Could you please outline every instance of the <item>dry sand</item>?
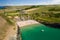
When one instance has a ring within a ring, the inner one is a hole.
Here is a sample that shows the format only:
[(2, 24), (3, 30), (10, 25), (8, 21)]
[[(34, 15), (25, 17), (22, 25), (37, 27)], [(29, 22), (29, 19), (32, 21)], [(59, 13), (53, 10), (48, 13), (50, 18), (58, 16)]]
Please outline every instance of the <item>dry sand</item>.
[(24, 21), (17, 21), (16, 24), (17, 24), (16, 27), (15, 26), (16, 29), (14, 31), (14, 26), (13, 26), (8, 29), (7, 28), (6, 38), (5, 36), (4, 40), (16, 40), (17, 30), (17, 25), (20, 27), (21, 27), (33, 24), (39, 24), (39, 23), (33, 20), (28, 20)]
[(40, 23), (33, 20), (29, 20), (25, 21), (22, 21), (18, 22), (20, 21), (16, 22), (19, 27), (22, 27), (27, 25), (36, 24)]

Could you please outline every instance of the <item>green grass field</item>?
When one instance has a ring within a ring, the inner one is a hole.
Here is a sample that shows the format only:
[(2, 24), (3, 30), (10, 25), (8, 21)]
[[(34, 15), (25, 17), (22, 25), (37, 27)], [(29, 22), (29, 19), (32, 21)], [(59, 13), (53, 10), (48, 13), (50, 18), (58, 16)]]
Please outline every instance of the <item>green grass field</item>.
[[(60, 6), (58, 5), (54, 5), (42, 6), (43, 5), (39, 6), (35, 7), (37, 6), (9, 6), (4, 10), (11, 9), (9, 10), (15, 9), (19, 9), (17, 10), (10, 11), (7, 12), (6, 10), (5, 15), (10, 16), (14, 16), (21, 15), (19, 13), (21, 12), (17, 11), (20, 9), (23, 9), (26, 10), (24, 9), (28, 10), (36, 8), (39, 8), (31, 11), (27, 11), (27, 14), (31, 15), (33, 15), (29, 17), (33, 17), (34, 20), (44, 20), (45, 21), (58, 23), (60, 22), (60, 13), (59, 9), (60, 11)], [(24, 13), (24, 15), (25, 15), (25, 14)]]

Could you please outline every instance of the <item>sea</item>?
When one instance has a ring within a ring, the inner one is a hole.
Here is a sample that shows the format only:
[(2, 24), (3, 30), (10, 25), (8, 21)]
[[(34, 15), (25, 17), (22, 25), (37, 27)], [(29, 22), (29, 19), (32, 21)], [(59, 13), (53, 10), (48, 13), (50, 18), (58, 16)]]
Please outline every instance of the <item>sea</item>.
[(0, 6), (0, 9), (3, 9), (7, 6)]
[(25, 26), (21, 28), (20, 29), (21, 35), (20, 33), (22, 40), (60, 40), (60, 29), (51, 27), (46, 26), (42, 24), (33, 24), (35, 25), (31, 25)]

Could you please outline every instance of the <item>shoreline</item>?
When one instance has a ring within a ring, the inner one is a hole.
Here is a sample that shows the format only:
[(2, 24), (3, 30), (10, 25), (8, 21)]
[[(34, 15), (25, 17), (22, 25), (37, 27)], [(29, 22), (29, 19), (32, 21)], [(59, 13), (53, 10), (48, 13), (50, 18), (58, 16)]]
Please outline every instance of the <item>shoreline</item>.
[(32, 20), (28, 20), (24, 21), (19, 21), (15, 23), (20, 27), (21, 27), (33, 24), (39, 24), (39, 22)]
[(41, 23), (45, 25), (46, 26), (47, 26), (60, 29), (60, 23), (52, 23), (40, 22)]

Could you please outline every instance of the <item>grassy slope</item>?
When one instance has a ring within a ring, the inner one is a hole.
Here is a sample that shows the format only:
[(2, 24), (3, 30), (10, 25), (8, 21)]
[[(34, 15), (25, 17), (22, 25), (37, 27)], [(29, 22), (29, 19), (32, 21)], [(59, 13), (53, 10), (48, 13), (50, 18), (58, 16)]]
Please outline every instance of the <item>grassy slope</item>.
[(11, 20), (10, 22), (7, 18), (6, 20), (6, 17), (4, 17), (0, 16), (0, 40), (3, 40), (6, 35), (6, 31), (11, 27), (12, 27), (12, 25)]
[[(41, 15), (43, 11), (44, 12), (49, 12), (48, 10), (51, 8), (55, 8), (54, 7), (58, 8), (59, 7), (60, 9), (60, 6), (42, 6), (38, 7), (39, 9), (27, 12), (29, 13), (33, 13), (31, 14), (36, 13), (37, 13)], [(39, 17), (41, 16), (37, 17), (40, 19), (38, 20), (43, 20), (47, 22), (47, 21), (50, 22), (54, 22), (59, 23), (60, 22), (60, 18), (51, 17), (53, 18), (47, 16), (43, 16)], [(60, 13), (59, 11), (53, 11), (51, 12), (58, 13), (59, 12)], [(48, 13), (48, 14), (49, 14), (50, 13)]]
[[(58, 5), (50, 5), (46, 6), (41, 6), (36, 8), (40, 8), (38, 9), (27, 12), (31, 14), (37, 13), (41, 15), (43, 11), (44, 12), (45, 12), (49, 14), (49, 11), (48, 10), (55, 7), (58, 8), (60, 8), (60, 6)], [(42, 20), (52, 22), (60, 22), (60, 18), (51, 17), (53, 18), (46, 16), (39, 16), (38, 18), (36, 17), (38, 20)], [(9, 6), (9, 8), (8, 6), (6, 10), (9, 9), (17, 8), (18, 9), (23, 9), (31, 7), (32, 6)], [(8, 11), (9, 12), (8, 15), (15, 16), (13, 15), (18, 15), (18, 12), (13, 13), (15, 12), (10, 13), (11, 11), (10, 12)], [(58, 13), (59, 12), (60, 13), (59, 11), (53, 11), (51, 12)], [(33, 8), (32, 7), (32, 9), (33, 9)], [(29, 9), (28, 8), (28, 10), (29, 10)], [(14, 11), (14, 10), (13, 9), (13, 11)]]
[[(5, 9), (1, 10), (0, 11), (0, 40), (3, 40), (6, 35), (5, 36), (6, 32), (11, 25), (8, 23), (11, 23), (7, 17), (4, 17), (4, 15), (1, 16), (2, 13), (4, 13), (4, 10)], [(17, 14), (15, 13), (8, 13), (8, 15), (12, 15), (13, 16)], [(29, 7), (31, 6), (28, 6), (24, 7), (25, 6), (22, 7), (23, 6), (19, 7), (19, 8), (23, 8)], [(6, 10), (5, 8), (6, 13), (7, 11), (9, 9), (11, 8), (9, 7), (8, 9), (8, 6)], [(12, 8), (16, 8), (18, 7), (11, 7), (12, 10)], [(8, 12), (12, 12), (10, 11), (8, 11)], [(14, 10), (13, 9), (13, 11), (14, 11)]]

